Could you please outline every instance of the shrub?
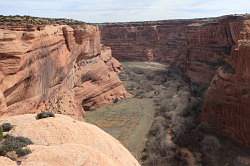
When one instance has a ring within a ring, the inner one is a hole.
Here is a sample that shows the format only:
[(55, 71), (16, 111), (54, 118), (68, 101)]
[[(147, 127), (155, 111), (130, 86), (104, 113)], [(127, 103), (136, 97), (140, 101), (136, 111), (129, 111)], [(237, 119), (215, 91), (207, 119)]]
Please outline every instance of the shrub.
[(3, 123), (1, 126), (3, 132), (9, 132), (13, 127), (14, 126), (9, 123)]
[(202, 97), (203, 95), (207, 89), (208, 85), (203, 84), (205, 85), (200, 85), (196, 83), (192, 82), (191, 85), (191, 90), (194, 96), (197, 97)]
[(16, 153), (18, 157), (26, 156), (27, 155), (31, 153), (31, 150), (29, 148), (25, 147), (26, 148), (20, 148), (16, 150)]
[(98, 74), (91, 72), (87, 72), (86, 74), (81, 77), (81, 81), (82, 83), (88, 81), (96, 82), (97, 81), (100, 79)]
[(10, 136), (8, 135), (0, 145), (0, 154), (1, 156), (5, 156), (8, 152), (15, 151), (15, 152), (21, 148), (26, 147), (28, 145), (33, 144), (33, 143), (30, 139), (23, 137), (18, 137)]
[(210, 124), (206, 122), (201, 122), (197, 127), (197, 129), (203, 132), (208, 132), (212, 130), (213, 130), (213, 126)]
[(216, 137), (212, 136), (205, 136), (201, 143), (202, 149), (202, 151), (206, 154), (210, 154), (219, 150), (221, 146), (220, 142), (219, 141)]
[(0, 128), (0, 142), (2, 140), (4, 136), (3, 135), (3, 131), (1, 127)]
[(228, 63), (224, 62), (226, 63), (222, 66), (222, 68), (225, 73), (233, 74), (237, 73), (236, 72), (232, 65)]
[(146, 75), (146, 79), (152, 81), (154, 78), (155, 74), (153, 73), (149, 73)]
[(144, 70), (140, 68), (134, 68), (133, 71), (134, 73), (139, 74), (144, 74)]
[(160, 105), (159, 112), (161, 113), (165, 113), (170, 111), (170, 110), (167, 105)]
[(141, 84), (141, 85), (143, 89), (147, 92), (149, 92), (153, 90), (154, 90), (151, 84), (149, 83), (145, 83), (147, 82)]
[(177, 116), (173, 116), (172, 119), (172, 126), (171, 126), (173, 133), (173, 141), (177, 144), (181, 146), (187, 146), (195, 139), (193, 138), (192, 137), (191, 132), (194, 128), (195, 126), (194, 119), (191, 117), (185, 117)]
[(116, 97), (113, 101), (113, 103), (118, 103), (119, 101), (118, 97), (117, 99)]
[(195, 100), (191, 102), (190, 102), (186, 108), (185, 108), (181, 114), (181, 116), (186, 117), (190, 116), (192, 117), (196, 117), (201, 112), (202, 102), (201, 100)]
[(40, 112), (42, 113), (38, 113), (36, 117), (37, 120), (51, 117), (55, 117), (55, 114), (51, 112)]

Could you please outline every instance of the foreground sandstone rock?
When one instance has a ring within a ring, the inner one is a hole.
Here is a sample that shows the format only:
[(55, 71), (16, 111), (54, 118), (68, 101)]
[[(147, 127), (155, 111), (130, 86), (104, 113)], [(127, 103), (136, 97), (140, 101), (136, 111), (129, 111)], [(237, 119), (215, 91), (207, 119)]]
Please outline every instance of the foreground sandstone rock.
[[(34, 144), (29, 146), (32, 152), (32, 153), (20, 159), (21, 163), (21, 166), (38, 166), (42, 165), (51, 166), (70, 166), (68, 165), (77, 166), (83, 165), (90, 166), (94, 165), (101, 166), (139, 166), (138, 162), (134, 158), (119, 142), (112, 137), (93, 125), (78, 121), (66, 116), (57, 114), (55, 118), (49, 118), (38, 120), (36, 120), (34, 114), (23, 115), (15, 116), (5, 119), (0, 120), (1, 123), (8, 122), (16, 126), (8, 133), (14, 136), (23, 136), (32, 140)], [(0, 157), (0, 163), (16, 165), (15, 163), (6, 158)]]
[(117, 72), (121, 71), (121, 66), (119, 62), (112, 58), (110, 49), (100, 44), (100, 34), (99, 29), (95, 26), (85, 24), (81, 24), (72, 26), (55, 24), (47, 25), (0, 25), (0, 32), (0, 116), (5, 116), (46, 111), (70, 115), (79, 118), (83, 115), (83, 108), (88, 109), (126, 97), (127, 93), (117, 75)]
[(16, 162), (13, 161), (8, 158), (4, 157), (0, 157), (0, 165), (5, 166), (16, 166)]

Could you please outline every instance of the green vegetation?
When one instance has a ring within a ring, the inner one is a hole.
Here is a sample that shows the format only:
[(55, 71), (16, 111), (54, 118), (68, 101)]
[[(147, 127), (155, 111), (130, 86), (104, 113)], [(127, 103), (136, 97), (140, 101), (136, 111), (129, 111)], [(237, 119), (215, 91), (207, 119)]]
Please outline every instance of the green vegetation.
[(2, 141), (4, 137), (2, 128), (0, 126), (0, 141)]
[(31, 153), (31, 151), (28, 147), (26, 146), (34, 143), (28, 138), (22, 137), (17, 137), (6, 134), (4, 136), (4, 132), (8, 132), (12, 130), (14, 126), (10, 123), (4, 123), (0, 125), (0, 156), (5, 156), (13, 160), (15, 160), (18, 158), (16, 157), (21, 157)]
[(40, 112), (42, 113), (38, 113), (36, 117), (37, 120), (51, 117), (55, 117), (55, 114), (51, 112)]
[(24, 16), (17, 15), (13, 16), (6, 16), (0, 15), (0, 23), (4, 24), (13, 25), (11, 24), (28, 25), (40, 25), (57, 24), (65, 24), (72, 25), (81, 24), (85, 24), (84, 22), (71, 19), (59, 18), (42, 18), (40, 17)]
[(12, 152), (12, 151), (16, 152), (16, 154), (21, 156), (25, 154), (28, 154), (29, 150), (25, 150), (24, 146), (25, 148), (28, 144), (29, 145), (34, 143), (29, 139), (24, 137), (16, 137), (8, 135), (6, 136), (5, 136), (3, 141), (0, 144), (0, 156), (5, 156), (8, 152)]
[(1, 125), (2, 131), (3, 132), (8, 132), (14, 127), (9, 123), (4, 123)]
[(4, 124), (0, 125), (0, 140), (1, 142), (4, 138), (4, 132), (8, 132), (14, 127), (9, 123), (2, 123)]
[(31, 150), (29, 148), (25, 147), (23, 148), (18, 148), (16, 151), (16, 153), (18, 157), (22, 157), (27, 155), (31, 153)]

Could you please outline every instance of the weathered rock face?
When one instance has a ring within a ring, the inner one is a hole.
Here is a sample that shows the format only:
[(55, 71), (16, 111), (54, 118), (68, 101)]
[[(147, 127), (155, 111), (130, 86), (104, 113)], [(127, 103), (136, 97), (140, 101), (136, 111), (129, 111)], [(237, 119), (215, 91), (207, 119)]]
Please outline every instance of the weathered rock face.
[(77, 82), (78, 86), (73, 89), (76, 97), (78, 101), (82, 101), (83, 108), (87, 110), (94, 108), (103, 104), (112, 103), (113, 101), (121, 99), (127, 97), (128, 95), (117, 75), (117, 72), (120, 72), (122, 68), (121, 64), (115, 59), (111, 55), (111, 48), (103, 47), (99, 56), (94, 58), (89, 59), (85, 61), (79, 61), (80, 66), (76, 74), (79, 78), (80, 75), (82, 79)]
[(112, 102), (112, 100), (126, 97), (127, 94), (117, 75), (121, 68), (121, 66), (111, 55), (110, 49), (100, 44), (100, 34), (99, 29), (95, 26), (84, 24), (76, 26), (60, 25), (34, 26), (0, 26), (0, 116), (14, 115), (19, 114), (40, 112), (45, 110), (69, 115), (77, 117), (81, 117), (83, 113), (82, 106), (89, 105), (84, 108), (91, 108), (106, 103)]
[(220, 64), (224, 57), (230, 54), (231, 48), (234, 44), (235, 38), (237, 38), (238, 31), (237, 27), (241, 24), (243, 17), (232, 17), (224, 17), (212, 19), (181, 20), (165, 21), (155, 22), (135, 23), (107, 24), (101, 25), (102, 42), (106, 45), (112, 47), (114, 57), (120, 60), (156, 61), (180, 67), (190, 79), (192, 82), (208, 84), (214, 75), (217, 68)]
[[(23, 115), (15, 116), (0, 120), (1, 123), (10, 123), (15, 126), (8, 134), (15, 136), (22, 136), (30, 139), (34, 144), (29, 146), (31, 153), (23, 158), (20, 158), (21, 166), (40, 166), (44, 165), (49, 166), (78, 166), (82, 165), (87, 166), (139, 166), (139, 164), (136, 160), (120, 142), (115, 139), (97, 127), (93, 125), (80, 121), (75, 120), (67, 116), (58, 114), (53, 118), (49, 118), (36, 120), (36, 114), (27, 114)], [(14, 162), (4, 157), (0, 157), (0, 163), (8, 165), (18, 165)]]
[(220, 68), (218, 70), (213, 80), (212, 81), (205, 97), (204, 110), (202, 114), (202, 120), (207, 122), (212, 125), (220, 131), (227, 135), (231, 136), (234, 140), (239, 142), (245, 145), (250, 146), (250, 137), (249, 120), (250, 114), (249, 110), (250, 106), (250, 91), (249, 87), (250, 81), (250, 75), (249, 71), (250, 67), (250, 20), (243, 22), (240, 33), (238, 42), (236, 41), (237, 45), (232, 54), (227, 60), (227, 64)]

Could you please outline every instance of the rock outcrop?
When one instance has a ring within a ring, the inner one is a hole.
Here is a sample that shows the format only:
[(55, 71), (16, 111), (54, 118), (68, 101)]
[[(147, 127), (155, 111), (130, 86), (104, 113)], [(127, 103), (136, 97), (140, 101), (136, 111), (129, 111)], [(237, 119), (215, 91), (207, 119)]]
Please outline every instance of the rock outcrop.
[(128, 95), (117, 75), (121, 69), (121, 65), (111, 55), (111, 50), (107, 47), (100, 45), (100, 30), (95, 26), (86, 24), (72, 25), (73, 26), (55, 24), (45, 25), (27, 25), (0, 25), (0, 32), (0, 116), (5, 116), (46, 111), (70, 115), (79, 118), (83, 115), (84, 109), (90, 109), (115, 100), (126, 97)]
[[(1, 119), (0, 122), (4, 123), (8, 122), (15, 126), (8, 134), (15, 136), (22, 136), (30, 139), (35, 144), (27, 146), (32, 150), (30, 154), (18, 159), (20, 166), (38, 166), (42, 165), (51, 166), (78, 166), (82, 165), (87, 166), (139, 166), (139, 164), (133, 156), (115, 139), (97, 127), (87, 123), (75, 120), (67, 116), (58, 114), (53, 118), (49, 118), (37, 120), (36, 121), (35, 114), (28, 114), (24, 115), (13, 116), (6, 119)], [(1, 156), (0, 163), (11, 165), (18, 165), (7, 158)]]
[(228, 58), (226, 63), (220, 68), (218, 70), (210, 85), (205, 97), (204, 108), (202, 115), (202, 120), (207, 122), (215, 128), (220, 132), (231, 137), (236, 141), (244, 145), (250, 146), (250, 131), (249, 124), (250, 110), (249, 112), (250, 104), (250, 87), (249, 89), (250, 81), (250, 20), (248, 20), (243, 22), (237, 41), (235, 41), (236, 45), (235, 49), (233, 50), (232, 55)]

